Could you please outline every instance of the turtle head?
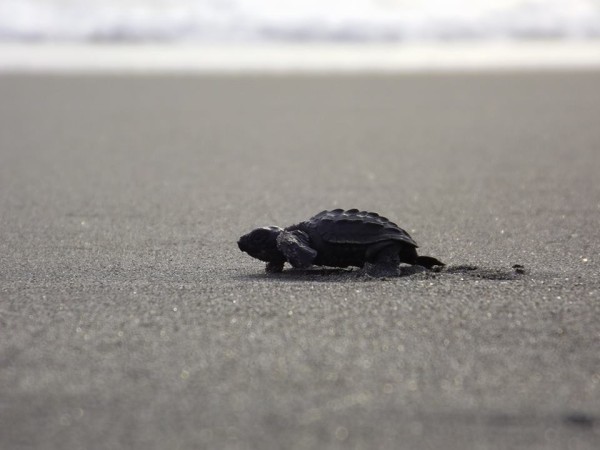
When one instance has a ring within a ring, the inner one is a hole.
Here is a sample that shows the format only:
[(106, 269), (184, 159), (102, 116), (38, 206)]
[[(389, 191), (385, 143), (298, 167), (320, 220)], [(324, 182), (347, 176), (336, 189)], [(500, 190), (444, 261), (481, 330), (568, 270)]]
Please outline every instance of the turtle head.
[(286, 260), (283, 254), (277, 247), (277, 238), (284, 229), (274, 226), (269, 226), (255, 229), (249, 233), (242, 236), (238, 241), (239, 249), (257, 259), (270, 263), (282, 263)]

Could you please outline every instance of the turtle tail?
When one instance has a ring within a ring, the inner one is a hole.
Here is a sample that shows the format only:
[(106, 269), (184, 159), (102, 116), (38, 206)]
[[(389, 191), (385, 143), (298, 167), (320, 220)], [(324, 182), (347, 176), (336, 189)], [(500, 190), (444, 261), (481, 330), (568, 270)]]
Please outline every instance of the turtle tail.
[(417, 256), (417, 257), (414, 264), (424, 267), (428, 269), (432, 269), (435, 266), (444, 266), (446, 265), (437, 259), (429, 256)]

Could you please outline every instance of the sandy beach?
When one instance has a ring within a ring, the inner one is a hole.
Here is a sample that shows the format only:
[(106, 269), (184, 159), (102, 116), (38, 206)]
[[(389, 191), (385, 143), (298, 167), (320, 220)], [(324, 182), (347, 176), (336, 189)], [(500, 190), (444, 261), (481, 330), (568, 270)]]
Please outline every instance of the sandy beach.
[[(4, 449), (465, 449), (595, 449), (600, 447), (600, 182), (600, 71), (316, 76), (84, 76), (2, 75), (0, 85), (0, 446)], [(257, 226), (294, 224), (322, 210), (336, 207), (368, 209), (385, 215), (409, 231), (422, 251), (446, 262), (447, 270), (376, 281), (354, 271), (316, 269), (267, 275), (262, 264), (237, 250), (236, 238)]]

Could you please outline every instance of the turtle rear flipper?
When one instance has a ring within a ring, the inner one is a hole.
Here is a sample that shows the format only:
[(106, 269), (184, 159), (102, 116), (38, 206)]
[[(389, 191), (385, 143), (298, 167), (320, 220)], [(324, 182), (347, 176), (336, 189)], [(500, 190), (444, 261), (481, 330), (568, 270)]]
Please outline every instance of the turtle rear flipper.
[(301, 231), (298, 230), (294, 231), (284, 231), (280, 233), (277, 239), (277, 247), (284, 255), (287, 261), (295, 268), (306, 268), (312, 265), (313, 262), (317, 255), (317, 251), (310, 247), (308, 235)]
[(391, 241), (393, 242), (383, 242), (372, 245), (370, 249), (367, 250), (367, 260), (365, 266), (365, 270), (368, 275), (375, 277), (395, 277), (400, 275), (399, 264), (400, 263), (399, 246), (397, 242)]
[(414, 264), (424, 267), (428, 269), (432, 269), (435, 266), (444, 266), (446, 265), (437, 259), (429, 256), (418, 256)]

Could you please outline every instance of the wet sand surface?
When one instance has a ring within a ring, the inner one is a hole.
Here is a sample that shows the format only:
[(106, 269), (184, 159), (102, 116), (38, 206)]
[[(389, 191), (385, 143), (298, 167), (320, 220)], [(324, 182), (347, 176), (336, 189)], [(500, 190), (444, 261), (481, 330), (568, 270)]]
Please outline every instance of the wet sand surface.
[[(600, 446), (600, 125), (600, 73), (585, 73), (265, 77), (98, 77), (2, 76), (0, 84), (0, 448), (13, 449), (388, 449), (463, 448), (594, 449)], [(407, 230), (420, 245), (420, 251), (448, 263), (440, 273), (405, 270), (405, 277), (374, 280), (355, 270), (288, 270), (276, 275), (265, 275), (263, 264), (238, 251), (235, 241), (255, 226), (295, 224), (321, 210), (334, 207), (369, 209), (385, 215)]]

